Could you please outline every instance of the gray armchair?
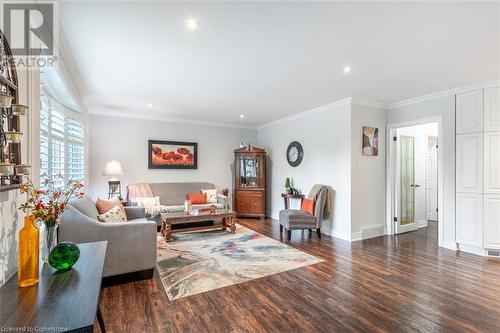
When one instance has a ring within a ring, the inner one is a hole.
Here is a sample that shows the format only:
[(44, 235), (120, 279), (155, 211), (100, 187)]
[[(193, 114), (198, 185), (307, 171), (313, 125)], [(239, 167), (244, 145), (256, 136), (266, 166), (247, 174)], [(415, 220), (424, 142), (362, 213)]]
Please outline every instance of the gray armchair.
[(328, 194), (328, 189), (324, 186), (316, 196), (315, 203), (314, 216), (301, 210), (289, 209), (281, 210), (279, 214), (280, 229), (280, 233), (282, 233), (284, 228), (287, 233), (287, 239), (291, 241), (291, 230), (299, 230), (308, 229), (311, 233), (312, 229), (316, 229), (318, 237), (321, 238), (321, 228), (325, 204)]
[(81, 199), (73, 200), (68, 206), (61, 218), (61, 223), (59, 228), (58, 237), (60, 241), (70, 241), (76, 243), (92, 242), (106, 240), (108, 241), (104, 268), (103, 277), (150, 270), (152, 274), (157, 258), (156, 223), (142, 219), (136, 219), (126, 210), (129, 221), (125, 222), (112, 222), (102, 223), (97, 220), (98, 212), (92, 199), (85, 197)]

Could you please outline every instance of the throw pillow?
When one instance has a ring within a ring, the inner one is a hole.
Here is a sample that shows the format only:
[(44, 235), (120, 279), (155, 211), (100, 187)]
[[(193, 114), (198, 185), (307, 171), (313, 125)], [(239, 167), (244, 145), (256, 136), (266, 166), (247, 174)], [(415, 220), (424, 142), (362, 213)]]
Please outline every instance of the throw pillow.
[(159, 196), (155, 196), (157, 197), (137, 197), (135, 203), (138, 206), (160, 206), (160, 200)]
[(215, 189), (208, 189), (206, 190), (202, 189), (201, 192), (206, 194), (207, 202), (207, 203), (211, 204), (215, 204), (218, 202), (217, 199), (217, 190)]
[(190, 200), (192, 204), (206, 204), (207, 202), (207, 195), (204, 193), (190, 193), (188, 194), (187, 195), (187, 200)]
[(126, 215), (125, 210), (118, 196), (116, 196), (108, 200), (97, 199), (96, 205), (97, 211), (98, 209), (99, 214), (103, 214), (107, 212), (116, 206), (118, 206), (121, 210), (126, 217)]
[(123, 222), (127, 221), (126, 216), (122, 211), (118, 205), (117, 205), (108, 211), (102, 214), (98, 215), (98, 220), (102, 222)]
[(301, 206), (301, 210), (312, 215), (314, 215), (315, 203), (314, 199), (303, 199)]

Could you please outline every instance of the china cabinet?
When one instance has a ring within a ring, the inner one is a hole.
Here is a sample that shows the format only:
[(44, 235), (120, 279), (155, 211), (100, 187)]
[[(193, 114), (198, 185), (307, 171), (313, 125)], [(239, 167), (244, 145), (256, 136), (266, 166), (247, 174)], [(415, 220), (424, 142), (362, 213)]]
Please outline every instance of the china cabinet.
[(235, 170), (234, 207), (238, 217), (255, 217), (263, 219), (265, 218), (266, 187), (265, 183), (266, 177), (266, 151), (263, 149), (249, 146), (234, 150), (235, 156), (235, 160), (234, 164)]

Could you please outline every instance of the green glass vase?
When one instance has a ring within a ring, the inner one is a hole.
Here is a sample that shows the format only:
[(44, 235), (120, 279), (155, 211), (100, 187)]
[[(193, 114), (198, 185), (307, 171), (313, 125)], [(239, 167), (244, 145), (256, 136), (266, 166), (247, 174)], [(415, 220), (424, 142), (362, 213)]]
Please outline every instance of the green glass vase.
[(71, 242), (61, 242), (55, 246), (52, 250), (49, 255), (49, 264), (54, 268), (58, 270), (67, 270), (71, 268), (78, 260), (80, 255), (80, 251), (77, 245)]

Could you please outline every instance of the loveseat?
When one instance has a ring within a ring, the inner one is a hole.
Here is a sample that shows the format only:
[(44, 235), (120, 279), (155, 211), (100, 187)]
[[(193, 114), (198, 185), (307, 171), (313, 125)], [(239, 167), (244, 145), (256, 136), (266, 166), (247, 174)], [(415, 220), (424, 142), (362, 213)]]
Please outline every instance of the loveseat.
[(139, 272), (152, 272), (156, 264), (157, 242), (156, 244), (157, 228), (156, 224), (143, 218), (139, 218), (131, 213), (132, 211), (125, 207), (128, 221), (124, 222), (101, 222), (97, 221), (98, 212), (95, 202), (90, 198), (85, 196), (84, 198), (72, 200), (61, 217), (61, 223), (58, 232), (58, 241), (68, 241), (79, 243), (108, 240), (105, 261), (103, 277)]
[[(158, 196), (163, 210), (167, 212), (180, 212), (184, 211), (184, 202), (188, 193), (200, 193), (201, 190), (214, 189), (218, 189), (214, 184), (205, 182), (180, 182), (178, 183), (150, 183), (148, 184), (154, 197)], [(150, 217), (146, 215), (145, 207), (130, 206), (125, 208), (127, 209), (127, 214), (134, 218), (144, 218), (156, 222), (159, 227), (161, 224), (161, 216)], [(219, 209), (229, 208), (228, 203), (227, 190), (218, 190), (217, 197), (217, 203), (213, 204)], [(207, 208), (212, 204), (201, 204), (197, 205), (193, 205), (193, 209), (198, 209)], [(127, 194), (128, 201), (133, 204), (133, 199)]]

